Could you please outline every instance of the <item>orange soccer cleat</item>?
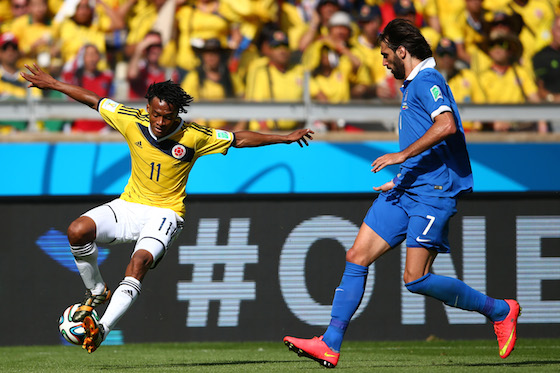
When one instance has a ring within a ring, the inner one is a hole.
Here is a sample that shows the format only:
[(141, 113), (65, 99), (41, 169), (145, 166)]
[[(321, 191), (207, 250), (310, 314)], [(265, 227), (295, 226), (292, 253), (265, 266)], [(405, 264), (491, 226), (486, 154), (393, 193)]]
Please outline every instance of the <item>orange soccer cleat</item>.
[(85, 331), (85, 338), (83, 343), (82, 348), (87, 350), (88, 354), (94, 352), (100, 345), (104, 339), (104, 328), (102, 324), (98, 323), (90, 316), (86, 316), (83, 322), (83, 326)]
[(314, 337), (311, 339), (303, 339), (286, 336), (284, 339), (284, 344), (292, 351), (298, 354), (299, 357), (303, 356), (315, 360), (321, 365), (327, 368), (335, 368), (339, 359), (340, 353), (337, 353), (330, 349), (322, 339), (324, 337)]
[(521, 309), (518, 302), (515, 300), (506, 299), (505, 302), (510, 306), (510, 311), (504, 320), (496, 322), (494, 322), (494, 328), (498, 343), (499, 349), (499, 354), (501, 358), (507, 358), (514, 348), (516, 341), (516, 333), (517, 319), (521, 313)]

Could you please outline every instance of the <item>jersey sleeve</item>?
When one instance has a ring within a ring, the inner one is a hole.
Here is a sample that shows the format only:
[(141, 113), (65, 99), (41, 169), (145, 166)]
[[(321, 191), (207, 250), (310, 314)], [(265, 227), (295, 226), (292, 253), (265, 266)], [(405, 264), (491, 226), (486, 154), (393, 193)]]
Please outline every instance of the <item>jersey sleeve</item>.
[(452, 98), (446, 82), (442, 79), (438, 79), (436, 75), (431, 74), (423, 80), (421, 85), (418, 90), (418, 97), (426, 111), (430, 115), (432, 122), (434, 121), (436, 116), (444, 112), (452, 112), (452, 106), (451, 102)]
[(191, 127), (197, 134), (196, 151), (199, 156), (220, 153), (225, 155), (233, 143), (235, 136), (232, 132), (205, 127), (192, 122)]
[(138, 109), (131, 108), (112, 100), (107, 98), (100, 99), (98, 106), (98, 111), (104, 120), (113, 128), (123, 134), (126, 128), (130, 121), (126, 119), (134, 118), (138, 118), (141, 114)]

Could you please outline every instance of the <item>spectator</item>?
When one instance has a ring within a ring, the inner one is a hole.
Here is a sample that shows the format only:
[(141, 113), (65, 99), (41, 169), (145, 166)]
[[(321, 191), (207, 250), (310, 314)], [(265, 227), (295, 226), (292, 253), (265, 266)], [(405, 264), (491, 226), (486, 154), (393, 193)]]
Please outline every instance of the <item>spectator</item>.
[[(448, 38), (442, 37), (436, 48), (436, 52), (434, 56), (436, 61), (436, 69), (440, 72), (447, 82), (457, 103), (468, 103), (472, 102), (472, 92), (476, 77), (470, 68), (461, 68), (458, 58), (456, 44)], [(477, 131), (481, 129), (481, 124), (478, 122), (463, 121), (463, 127), (465, 131)]]
[(299, 45), (299, 50), (303, 52), (315, 41), (320, 39), (328, 34), (328, 26), (330, 18), (341, 9), (337, 0), (319, 0), (314, 11), (307, 30), (301, 38)]
[(381, 12), (379, 6), (370, 6), (366, 4), (361, 7), (357, 17), (360, 33), (357, 38), (356, 48), (361, 55), (361, 60), (367, 69), (371, 84), (368, 85), (362, 97), (367, 99), (376, 97), (385, 101), (396, 101), (400, 99), (400, 84), (389, 71), (383, 66), (378, 37), (380, 31), (381, 19)]
[(555, 17), (554, 9), (549, 1), (531, 0), (512, 0), (508, 3), (508, 7), (522, 19), (523, 25), (523, 29), (519, 35), (524, 47), (524, 58), (529, 60), (529, 63), (536, 52), (543, 48), (550, 43), (551, 39), (550, 31)]
[(23, 99), (27, 96), (26, 89), (26, 82), (19, 74), (21, 70), (18, 67), (18, 62), (21, 54), (19, 48), (19, 44), (18, 40), (13, 33), (7, 32), (0, 35), (0, 99), (14, 98)]
[[(432, 48), (432, 51), (434, 51), (435, 47), (439, 41), (440, 36), (440, 32), (428, 25), (423, 26), (422, 17), (417, 12), (414, 4), (412, 0), (397, 0), (394, 4), (394, 10), (395, 18), (400, 18), (405, 19), (416, 25), (420, 30), (422, 34)], [(439, 23), (435, 26), (439, 29)]]
[[(63, 71), (62, 78), (64, 82), (82, 87), (91, 91), (102, 97), (111, 97), (113, 93), (113, 74), (111, 70), (99, 70), (98, 65), (101, 59), (101, 54), (95, 45), (91, 44), (87, 44), (82, 47), (74, 61), (69, 62), (65, 67)], [(109, 131), (110, 127), (102, 120), (78, 119), (73, 122), (71, 129), (74, 132), (102, 132)]]
[[(293, 65), (290, 64), (291, 54), (288, 38), (284, 32), (278, 30), (272, 34), (268, 42), (270, 47), (269, 60), (268, 64), (254, 67), (254, 72), (249, 71), (248, 75), (254, 74), (253, 85), (246, 88), (246, 100), (251, 101), (265, 102), (278, 101), (301, 101), (303, 97), (303, 66), (299, 64)], [(289, 130), (300, 127), (304, 124), (287, 118), (276, 120), (252, 120), (249, 124), (250, 129), (281, 130)]]
[(298, 12), (297, 6), (286, 1), (283, 1), (281, 5), (280, 17), (278, 23), (280, 27), (287, 35), (290, 42), (290, 49), (294, 52), (298, 51), (299, 49), (300, 42), (307, 29), (307, 23), (306, 23), (302, 13)]
[[(25, 91), (27, 86), (26, 82), (20, 75), (20, 70), (17, 65), (20, 55), (17, 38), (11, 33), (7, 32), (0, 35), (0, 100), (11, 99), (25, 99), (27, 95)], [(6, 121), (2, 120), (0, 123), (0, 133), (8, 133), (14, 129), (23, 130), (27, 127), (27, 121)]]
[(423, 26), (423, 20), (420, 14), (417, 14), (416, 9), (412, 1), (413, 0), (405, 0), (402, 3), (401, 0), (381, 0), (379, 5), (381, 10), (382, 16), (382, 21), (381, 30), (383, 30), (389, 22), (396, 18), (401, 18), (404, 16), (409, 16), (414, 25), (419, 28)]
[(415, 1), (415, 4), (424, 3), (424, 9), (418, 9), (421, 14), (425, 14), (429, 20), (437, 19), (437, 23), (439, 23), (439, 30), (436, 24), (429, 21), (428, 24), (439, 32), (443, 36), (448, 36), (448, 29), (453, 28), (458, 16), (465, 9), (465, 0), (421, 0), (419, 1)]
[(320, 61), (320, 55), (325, 45), (330, 49), (330, 58), (337, 60), (336, 64), (344, 71), (345, 75), (349, 77), (351, 85), (351, 97), (362, 98), (371, 82), (366, 65), (362, 63), (360, 51), (352, 44), (352, 35), (353, 29), (351, 19), (349, 15), (342, 11), (334, 13), (330, 19), (328, 25), (328, 34), (321, 39), (314, 42), (303, 55), (303, 60), (306, 67), (309, 71), (313, 71), (318, 65)]
[[(331, 51), (325, 44), (321, 51), (319, 65), (312, 71), (310, 82), (310, 94), (311, 98), (319, 102), (336, 104), (345, 103), (350, 100), (350, 82), (346, 71), (339, 68), (337, 59), (332, 58)], [(313, 129), (316, 133), (328, 130), (333, 131), (345, 128), (345, 120), (341, 118), (337, 121), (326, 121), (328, 122), (316, 121), (313, 125)]]
[(479, 46), (484, 41), (486, 16), (490, 12), (483, 7), (483, 0), (465, 0), (465, 8), (458, 16), (455, 22), (445, 29), (445, 36), (452, 40), (456, 44), (458, 59), (464, 63), (464, 66), (470, 66), (474, 71), (479, 71), (485, 66), (480, 62), (480, 58), (487, 59), (483, 52)]
[(249, 47), (263, 25), (269, 22), (278, 23), (280, 11), (279, 2), (275, 0), (221, 0), (223, 14), (235, 24), (233, 31), (230, 46), (234, 50), (230, 59), (230, 69), (235, 72), (242, 56)]
[(536, 54), (533, 59), (533, 65), (540, 98), (548, 102), (560, 103), (560, 16), (556, 16), (551, 31), (552, 39), (551, 43)]
[(224, 7), (218, 0), (195, 0), (192, 5), (183, 5), (177, 12), (175, 18), (178, 26), (177, 43), (177, 57), (176, 62), (178, 67), (186, 72), (193, 70), (197, 67), (199, 60), (196, 56), (191, 44), (191, 40), (196, 39), (200, 41), (211, 39), (218, 39), (222, 45), (227, 45), (233, 26), (232, 22), (227, 16), (223, 14)]
[(77, 0), (73, 2), (65, 2), (63, 7), (59, 11), (56, 18), (59, 23), (59, 34), (60, 52), (63, 64), (65, 64), (74, 59), (82, 47), (86, 44), (91, 44), (96, 46), (101, 55), (100, 69), (105, 69), (109, 66), (106, 56), (106, 37), (107, 33), (124, 27), (122, 20), (114, 10), (109, 7), (101, 0), (97, 0), (104, 8), (110, 22), (105, 24), (99, 22), (98, 12), (95, 7), (96, 1), (92, 0)]
[[(551, 103), (560, 103), (560, 16), (556, 16), (551, 30), (552, 40), (550, 44), (533, 56), (533, 66), (539, 95), (541, 99)], [(560, 120), (555, 120), (550, 123), (555, 132), (560, 132)]]
[[(484, 47), (492, 61), (491, 67), (478, 74), (473, 91), (473, 103), (504, 104), (517, 104), (529, 102), (536, 103), (540, 102), (536, 85), (533, 80), (531, 73), (519, 65), (519, 59), (522, 53), (522, 46), (517, 36), (512, 34), (504, 34), (490, 37)], [(547, 124), (542, 121), (535, 123), (517, 123), (497, 120), (493, 122), (483, 124), (483, 128), (495, 131), (530, 130), (536, 130), (540, 132), (547, 132)]]
[(133, 100), (138, 100), (143, 98), (147, 89), (152, 83), (170, 80), (178, 83), (179, 79), (179, 75), (176, 69), (163, 67), (160, 63), (160, 58), (163, 52), (163, 48), (161, 36), (158, 32), (150, 31), (144, 38), (144, 40), (136, 45), (136, 49), (128, 64), (127, 71), (127, 77), (129, 85), (129, 98)]
[(22, 54), (20, 63), (31, 64), (36, 61), (40, 67), (51, 68), (51, 62), (52, 48), (54, 44), (55, 31), (51, 24), (52, 18), (48, 10), (47, 0), (29, 0), (29, 14), (25, 14), (15, 19), (11, 24), (10, 31), (15, 35), (19, 42), (19, 47)]
[(28, 0), (0, 0), (0, 33), (8, 31), (11, 27), (13, 20), (19, 17), (28, 13)]
[[(181, 87), (196, 100), (201, 101), (207, 100), (212, 101), (217, 101), (238, 96), (239, 88), (235, 86), (227, 66), (227, 55), (229, 51), (222, 46), (219, 39), (212, 38), (204, 41), (202, 46), (193, 46), (201, 61), (195, 70), (191, 71), (182, 82)], [(214, 128), (233, 129), (233, 123), (229, 123), (225, 120), (217, 119), (208, 120), (202, 119), (195, 119), (196, 123)]]

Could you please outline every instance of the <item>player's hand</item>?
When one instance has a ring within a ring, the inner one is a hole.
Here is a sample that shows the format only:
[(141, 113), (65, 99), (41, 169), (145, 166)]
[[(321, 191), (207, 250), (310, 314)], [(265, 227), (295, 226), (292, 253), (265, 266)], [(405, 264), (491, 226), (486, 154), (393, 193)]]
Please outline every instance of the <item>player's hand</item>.
[(27, 88), (34, 87), (44, 89), (49, 89), (53, 88), (57, 81), (52, 76), (45, 72), (34, 62), (33, 67), (26, 64), (24, 66), (28, 69), (30, 73), (26, 73), (22, 72), (20, 73), (23, 78), (30, 82)]
[(373, 161), (371, 165), (372, 167), (371, 171), (375, 173), (379, 172), (381, 170), (387, 166), (395, 164), (400, 164), (406, 160), (402, 153), (398, 152), (399, 153), (389, 153), (382, 156)]
[(309, 129), (299, 129), (287, 135), (286, 136), (289, 143), (296, 142), (300, 145), (300, 147), (306, 146), (310, 145), (308, 143), (308, 139), (311, 140), (314, 138), (310, 135), (315, 133), (313, 131)]
[(391, 189), (395, 186), (394, 182), (391, 180), (380, 186), (374, 187), (372, 188), (376, 191), (383, 192), (387, 191)]

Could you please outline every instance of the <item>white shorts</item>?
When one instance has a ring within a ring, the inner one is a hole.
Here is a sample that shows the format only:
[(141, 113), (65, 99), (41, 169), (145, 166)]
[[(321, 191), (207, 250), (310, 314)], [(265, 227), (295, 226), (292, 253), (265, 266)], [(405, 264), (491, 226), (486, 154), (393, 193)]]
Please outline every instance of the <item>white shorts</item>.
[(134, 252), (141, 249), (146, 250), (152, 254), (154, 261), (152, 268), (156, 266), (166, 253), (167, 249), (182, 230), (184, 221), (174, 210), (129, 202), (118, 198), (108, 203), (94, 208), (82, 215), (92, 218), (96, 225), (96, 243), (105, 244), (111, 244), (131, 242), (136, 242)]

